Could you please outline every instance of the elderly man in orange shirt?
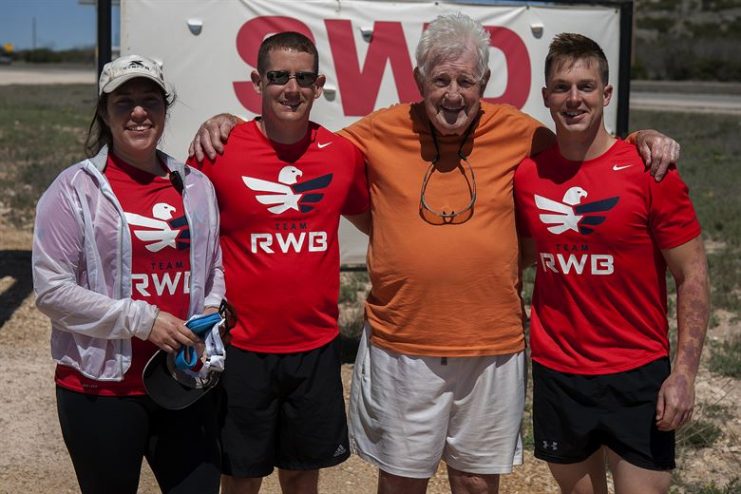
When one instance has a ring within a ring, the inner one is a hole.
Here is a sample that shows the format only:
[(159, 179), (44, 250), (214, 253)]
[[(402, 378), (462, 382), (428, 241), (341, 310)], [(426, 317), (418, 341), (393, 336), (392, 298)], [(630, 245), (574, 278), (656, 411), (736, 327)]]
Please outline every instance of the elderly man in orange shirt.
[[(490, 74), (488, 66), (489, 35), (479, 23), (460, 13), (439, 17), (428, 26), (417, 48), (415, 76), (423, 101), (396, 105), (373, 113), (340, 132), (362, 150), (367, 160), (370, 195), (368, 270), (373, 286), (366, 305), (367, 324), (356, 362), (351, 395), (350, 416), (351, 445), (359, 455), (379, 468), (378, 493), (424, 493), (441, 460), (446, 461), (452, 493), (498, 493), (499, 475), (509, 473), (522, 457), (520, 432), (525, 396), (525, 344), (512, 185), (515, 168), (524, 157), (536, 154), (554, 143), (554, 135), (536, 120), (510, 106), (481, 102)], [(659, 178), (678, 156), (678, 144), (655, 131), (641, 131), (634, 136), (645, 160), (653, 163)], [(191, 145), (191, 154), (215, 156), (238, 118), (221, 114), (204, 123)]]

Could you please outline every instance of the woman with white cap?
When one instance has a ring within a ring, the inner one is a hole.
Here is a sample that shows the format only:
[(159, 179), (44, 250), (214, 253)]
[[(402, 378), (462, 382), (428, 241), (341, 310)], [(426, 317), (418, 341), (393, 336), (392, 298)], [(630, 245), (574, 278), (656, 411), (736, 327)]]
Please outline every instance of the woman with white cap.
[(57, 407), (63, 436), (83, 493), (136, 493), (143, 459), (147, 459), (163, 493), (217, 493), (219, 485), (219, 454), (215, 431), (216, 412), (213, 393), (180, 410), (165, 409), (147, 395), (141, 375), (146, 363), (160, 349), (173, 354), (183, 346), (200, 345), (201, 341), (184, 323), (188, 316), (217, 308), (225, 294), (218, 237), (218, 209), (212, 185), (204, 176), (157, 149), (172, 98), (159, 63), (146, 57), (130, 54), (105, 65), (100, 77), (98, 103), (86, 144), (89, 158), (63, 170), (38, 202), (34, 236), (33, 271), (37, 305), (52, 321), (51, 351), (56, 363)]

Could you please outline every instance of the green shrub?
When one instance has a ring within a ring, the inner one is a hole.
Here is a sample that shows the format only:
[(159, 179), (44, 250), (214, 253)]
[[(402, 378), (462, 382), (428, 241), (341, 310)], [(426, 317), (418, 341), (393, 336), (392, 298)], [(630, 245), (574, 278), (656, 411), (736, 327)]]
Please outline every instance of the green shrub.
[(363, 311), (355, 311), (353, 314), (345, 318), (340, 324), (340, 333), (346, 338), (352, 340), (360, 339), (364, 325), (364, 318)]
[(363, 296), (368, 289), (368, 274), (364, 271), (354, 271), (350, 272), (342, 272), (340, 279), (340, 283), (339, 304), (355, 304), (359, 300), (358, 295), (362, 293)]
[(730, 419), (733, 415), (731, 411), (731, 406), (720, 404), (722, 403), (711, 403), (713, 404), (702, 405), (698, 408), (701, 415), (709, 418), (717, 419), (722, 421)]
[(741, 7), (741, 0), (702, 0), (701, 4), (704, 10), (723, 10)]
[(674, 20), (668, 17), (639, 17), (636, 21), (637, 27), (642, 29), (655, 30), (662, 34), (668, 33), (675, 24)]
[(712, 446), (721, 434), (720, 428), (713, 423), (702, 419), (695, 419), (677, 431), (676, 439), (679, 448), (699, 449)]
[(711, 352), (708, 367), (710, 371), (726, 376), (736, 378), (741, 378), (741, 335), (736, 335), (727, 341), (719, 342), (711, 342), (710, 348)]

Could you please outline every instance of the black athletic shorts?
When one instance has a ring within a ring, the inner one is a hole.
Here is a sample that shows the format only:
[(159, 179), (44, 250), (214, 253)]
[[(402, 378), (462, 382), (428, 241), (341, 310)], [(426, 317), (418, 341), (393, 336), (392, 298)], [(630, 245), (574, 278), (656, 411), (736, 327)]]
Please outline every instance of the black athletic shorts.
[(629, 371), (604, 375), (579, 375), (557, 372), (535, 362), (532, 363), (533, 386), (533, 414), (535, 457), (552, 463), (569, 464), (584, 461), (602, 446), (606, 446), (628, 462), (641, 468), (653, 470), (667, 470), (675, 468), (675, 440), (673, 431), (666, 432), (657, 430), (655, 418), (658, 393), (662, 384), (670, 372), (669, 359), (663, 358)]
[(274, 467), (290, 470), (312, 470), (339, 464), (349, 457), (347, 424), (340, 371), (341, 367), (339, 342), (337, 338), (327, 345), (311, 351), (287, 354), (269, 354), (246, 351), (231, 346), (227, 348), (226, 366), (222, 379), (221, 435), (222, 441), (222, 470), (225, 474), (240, 477), (263, 477), (270, 474)]

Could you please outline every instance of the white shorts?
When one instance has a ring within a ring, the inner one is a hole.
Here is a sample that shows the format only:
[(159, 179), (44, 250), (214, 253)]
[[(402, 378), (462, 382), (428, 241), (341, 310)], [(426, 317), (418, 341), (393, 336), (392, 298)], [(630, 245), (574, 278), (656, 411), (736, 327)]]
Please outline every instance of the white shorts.
[(414, 478), (429, 478), (433, 476), (442, 458), (453, 469), (474, 474), (496, 474), (511, 473), (513, 465), (522, 464), (522, 445), (520, 432), (524, 408), (526, 364), (524, 353), (496, 356), (442, 358), (399, 355), (369, 344), (370, 329), (366, 326), (357, 355), (352, 383), (350, 409), (350, 445), (357, 454), (384, 471), (399, 476)]

